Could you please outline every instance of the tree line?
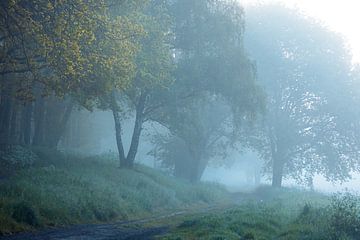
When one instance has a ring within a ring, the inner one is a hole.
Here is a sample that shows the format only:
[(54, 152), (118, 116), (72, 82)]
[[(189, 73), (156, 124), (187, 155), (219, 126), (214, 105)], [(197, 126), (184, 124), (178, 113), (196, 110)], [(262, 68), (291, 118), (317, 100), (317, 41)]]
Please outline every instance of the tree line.
[[(358, 75), (352, 67), (350, 54), (338, 36), (312, 20), (278, 6), (257, 9), (246, 14), (237, 1), (225, 0), (138, 0), (134, 1), (94, 0), (5, 0), (0, 3), (0, 138), (2, 146), (13, 145), (39, 146), (51, 148), (57, 147), (74, 109), (80, 108), (108, 110), (112, 112), (120, 167), (133, 168), (145, 122), (155, 122), (168, 131), (153, 136), (153, 155), (165, 165), (172, 169), (175, 175), (194, 182), (199, 181), (207, 165), (215, 159), (226, 158), (229, 152), (247, 147), (254, 150), (266, 161), (265, 172), (271, 173), (273, 186), (281, 186), (283, 177), (289, 176), (310, 185), (315, 174), (323, 174), (331, 180), (345, 180), (359, 167), (357, 134), (358, 116), (356, 108), (357, 94), (352, 88)], [(128, 152), (124, 147), (123, 124), (130, 114), (134, 114), (134, 125)]]

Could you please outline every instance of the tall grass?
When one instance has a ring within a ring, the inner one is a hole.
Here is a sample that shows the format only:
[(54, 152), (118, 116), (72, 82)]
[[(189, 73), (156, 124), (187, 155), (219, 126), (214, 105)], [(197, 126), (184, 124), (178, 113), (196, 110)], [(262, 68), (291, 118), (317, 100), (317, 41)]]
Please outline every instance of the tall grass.
[(110, 155), (94, 157), (78, 157), (38, 150), (41, 161), (37, 162), (32, 168), (20, 170), (13, 176), (6, 180), (0, 182), (0, 233), (3, 234), (32, 229), (45, 226), (58, 226), (70, 224), (101, 222), (142, 217), (155, 213), (169, 211), (173, 209), (185, 207), (192, 204), (205, 204), (214, 203), (227, 197), (225, 190), (221, 187), (204, 184), (193, 185), (175, 179), (152, 169), (139, 165), (133, 170), (119, 169), (116, 157)]
[(309, 191), (304, 191), (293, 189), (275, 189), (268, 187), (261, 187), (253, 193), (243, 196), (247, 198), (247, 202), (233, 209), (221, 213), (202, 215), (186, 219), (163, 239), (185, 239), (189, 240), (194, 239), (225, 239), (229, 240), (236, 239), (249, 239), (263, 240), (267, 239), (288, 240), (360, 240), (360, 202), (359, 198), (348, 194), (339, 194), (332, 197)]

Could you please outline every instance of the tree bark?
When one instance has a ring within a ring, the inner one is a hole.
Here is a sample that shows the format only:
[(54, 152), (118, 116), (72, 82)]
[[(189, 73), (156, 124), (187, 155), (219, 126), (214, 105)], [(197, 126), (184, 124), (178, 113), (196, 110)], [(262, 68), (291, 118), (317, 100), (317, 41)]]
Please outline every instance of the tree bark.
[(118, 110), (118, 106), (116, 102), (116, 99), (114, 91), (111, 95), (110, 105), (113, 115), (115, 126), (115, 131), (117, 146), (119, 157), (120, 168), (121, 167), (126, 167), (126, 159), (124, 151), (123, 143), (121, 133), (122, 135), (122, 131), (121, 122)]
[(34, 113), (35, 111), (34, 120), (35, 120), (34, 133), (32, 144), (35, 146), (40, 146), (43, 144), (44, 136), (44, 131), (45, 105), (45, 101), (43, 97), (42, 96), (38, 96), (35, 102), (35, 108)]
[(62, 110), (63, 114), (56, 115), (56, 117), (60, 118), (60, 120), (56, 119), (58, 121), (52, 121), (48, 123), (48, 128), (53, 128), (51, 132), (47, 137), (47, 146), (50, 148), (54, 148), (56, 149), (58, 145), (60, 140), (63, 135), (74, 106), (74, 101), (70, 100), (71, 101), (64, 105), (65, 109), (66, 110), (58, 108), (59, 112), (62, 112), (59, 110)]
[(136, 113), (134, 129), (133, 131), (131, 143), (126, 159), (127, 165), (127, 167), (132, 168), (134, 164), (135, 158), (138, 150), (139, 142), (140, 137), (142, 129), (142, 125), (144, 120), (144, 112), (147, 95), (146, 93), (142, 93), (140, 96), (139, 100), (136, 107)]
[(13, 105), (11, 111), (10, 129), (9, 135), (9, 139), (11, 144), (15, 144), (19, 143), (17, 141), (18, 137), (17, 139), (18, 121), (18, 117), (17, 119), (18, 113), (18, 106), (15, 100), (13, 100)]
[(202, 176), (206, 168), (208, 161), (204, 158), (200, 156), (197, 161), (196, 167), (194, 169), (194, 176), (192, 180), (193, 184), (194, 183), (200, 182)]
[(32, 144), (31, 143), (31, 125), (33, 109), (33, 104), (34, 103), (30, 102), (26, 104), (23, 109), (21, 119), (22, 117), (22, 122), (21, 126), (22, 130), (21, 129), (22, 136), (22, 140), (23, 144), (28, 145)]
[(282, 158), (273, 158), (273, 165), (272, 182), (272, 186), (275, 187), (280, 187), (282, 186), (282, 182), (283, 174), (284, 162), (280, 159)]
[[(10, 135), (11, 112), (12, 110), (12, 100), (10, 96), (10, 92), (6, 92), (6, 90), (3, 97), (2, 95), (2, 101), (1, 106), (2, 104), (1, 114), (2, 112), (1, 119), (0, 134), (0, 138), (1, 144), (5, 144), (9, 143)], [(11, 90), (9, 89), (8, 89), (9, 91)]]

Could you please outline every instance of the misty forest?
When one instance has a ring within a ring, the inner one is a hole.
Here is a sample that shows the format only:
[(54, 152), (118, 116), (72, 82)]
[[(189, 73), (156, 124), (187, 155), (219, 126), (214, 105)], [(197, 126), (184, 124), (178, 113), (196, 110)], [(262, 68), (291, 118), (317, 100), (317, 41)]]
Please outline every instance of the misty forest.
[(274, 2), (244, 6), (240, 0), (0, 0), (0, 239), (111, 239), (180, 239), (307, 240), (360, 240), (360, 107), (360, 64), (354, 61), (354, 54), (343, 35), (298, 9)]

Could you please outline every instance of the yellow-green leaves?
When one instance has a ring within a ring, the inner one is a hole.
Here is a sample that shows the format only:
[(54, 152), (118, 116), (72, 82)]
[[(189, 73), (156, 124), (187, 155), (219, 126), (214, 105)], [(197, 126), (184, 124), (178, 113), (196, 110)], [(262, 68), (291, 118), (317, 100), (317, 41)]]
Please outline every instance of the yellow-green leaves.
[(133, 78), (135, 69), (134, 57), (138, 49), (138, 37), (144, 33), (142, 27), (127, 16), (110, 13), (108, 1), (104, 0), (60, 0), (56, 1), (40, 0), (27, 1), (23, 0), (5, 0), (0, 7), (1, 24), (0, 35), (4, 36), (4, 44), (7, 48), (0, 54), (2, 58), (0, 62), (2, 69), (6, 68), (9, 73), (25, 73), (28, 81), (39, 81), (46, 87), (60, 95), (69, 93), (86, 95), (91, 98), (104, 94), (114, 88), (125, 89)]

